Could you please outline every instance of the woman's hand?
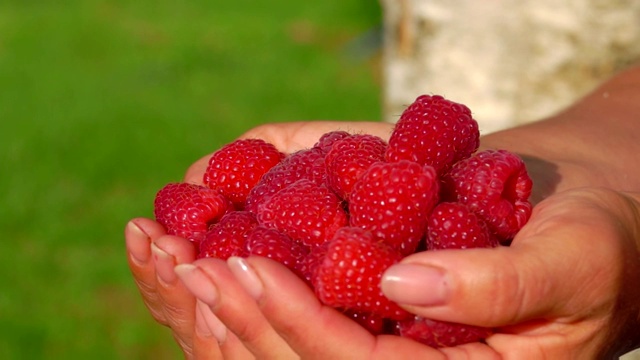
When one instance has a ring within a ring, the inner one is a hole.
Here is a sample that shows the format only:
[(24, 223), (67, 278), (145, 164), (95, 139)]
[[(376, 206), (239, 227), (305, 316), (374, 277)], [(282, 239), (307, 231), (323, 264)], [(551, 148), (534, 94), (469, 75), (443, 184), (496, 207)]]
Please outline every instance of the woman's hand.
[(511, 246), (492, 249), (455, 250), (426, 252), (412, 255), (388, 270), (382, 280), (382, 289), (387, 296), (413, 313), (431, 318), (498, 328), (498, 333), (488, 339), (486, 344), (505, 359), (519, 359), (524, 352), (531, 359), (561, 359), (612, 358), (640, 345), (640, 286), (640, 197), (602, 189), (587, 188), (568, 191), (554, 195), (536, 206), (529, 222), (516, 236)]
[(221, 331), (238, 334), (241, 340), (258, 357), (286, 358), (268, 341), (257, 342), (257, 338), (273, 339), (273, 333), (264, 330), (265, 324), (261, 315), (297, 355), (303, 358), (360, 359), (416, 358), (451, 359), (521, 359), (524, 353), (529, 358), (571, 359), (612, 358), (640, 345), (640, 304), (637, 300), (640, 295), (640, 204), (628, 195), (601, 189), (578, 189), (555, 195), (538, 205), (530, 221), (519, 233), (510, 247), (487, 249), (429, 251), (412, 255), (387, 270), (382, 281), (382, 288), (386, 295), (414, 313), (436, 319), (494, 327), (498, 330), (483, 344), (478, 343), (437, 350), (397, 336), (374, 336), (338, 312), (321, 304), (306, 285), (281, 265), (264, 258), (230, 258), (227, 264), (220, 260), (206, 259), (178, 267), (180, 276), (189, 289), (222, 321)]
[[(128, 263), (136, 284), (145, 304), (156, 321), (170, 328), (176, 340), (188, 359), (214, 359), (223, 356), (235, 359), (251, 357), (251, 353), (241, 344), (233, 334), (225, 335), (224, 346), (219, 347), (215, 337), (220, 335), (220, 322), (206, 306), (196, 300), (178, 279), (174, 271), (174, 266), (192, 263), (196, 257), (196, 250), (192, 243), (179, 237), (167, 235), (161, 225), (150, 219), (138, 218), (132, 220), (126, 225), (125, 234)], [(271, 124), (259, 126), (244, 134), (239, 138), (259, 138), (272, 143), (281, 151), (288, 153), (313, 146), (322, 134), (335, 130), (342, 130), (374, 134), (387, 138), (392, 128), (391, 124), (368, 122), (317, 121), (280, 124)], [(207, 155), (190, 166), (184, 178), (186, 182), (201, 183), (210, 155)], [(252, 327), (258, 326), (259, 315), (250, 322)], [(244, 343), (251, 344), (252, 340), (247, 340), (245, 335)]]
[[(376, 122), (318, 121), (305, 121), (301, 122), (275, 123), (260, 125), (248, 131), (239, 137), (239, 139), (252, 138), (259, 138), (271, 143), (278, 149), (287, 154), (313, 146), (323, 134), (331, 131), (342, 130), (352, 133), (364, 133), (379, 136), (387, 141), (393, 129), (393, 124), (388, 123)], [(185, 178), (187, 182), (201, 183), (203, 174), (206, 169), (211, 154), (208, 154), (191, 165), (187, 171)]]

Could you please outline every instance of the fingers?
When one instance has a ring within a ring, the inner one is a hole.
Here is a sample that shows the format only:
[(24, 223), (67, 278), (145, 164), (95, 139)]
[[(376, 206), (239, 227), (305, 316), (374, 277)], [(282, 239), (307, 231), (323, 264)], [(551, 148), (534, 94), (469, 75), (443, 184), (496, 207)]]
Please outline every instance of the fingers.
[(205, 315), (208, 310), (212, 312), (209, 324), (220, 345), (221, 350), (225, 358), (246, 358), (254, 356), (263, 359), (292, 359), (297, 357), (288, 346), (265, 319), (256, 303), (238, 283), (224, 261), (219, 259), (201, 259), (192, 264), (177, 266), (176, 271), (182, 281), (186, 286), (206, 307), (200, 309)]
[(509, 248), (429, 251), (407, 257), (400, 263), (389, 268), (382, 278), (381, 286), (384, 294), (411, 312), (430, 318), (498, 328), (498, 333), (486, 341), (506, 358), (518, 358), (517, 349), (531, 348), (531, 356), (565, 357), (570, 353), (572, 358), (590, 357), (588, 352), (608, 341), (606, 337), (611, 328), (612, 310), (616, 305), (625, 274), (624, 265), (628, 235), (616, 209), (624, 207), (615, 201), (599, 195), (572, 192), (539, 204), (529, 222), (516, 237)]
[(125, 237), (128, 263), (136, 284), (141, 294), (144, 303), (156, 321), (164, 325), (168, 324), (164, 314), (159, 296), (156, 290), (156, 277), (155, 268), (151, 253), (151, 242), (165, 234), (164, 228), (159, 224), (149, 219), (141, 218), (137, 218), (130, 221), (125, 228)]
[[(125, 234), (129, 265), (135, 281), (145, 304), (156, 321), (171, 328), (175, 339), (183, 350), (186, 358), (191, 358), (197, 341), (201, 349), (205, 343), (201, 338), (195, 337), (194, 333), (195, 315), (195, 298), (178, 279), (174, 272), (174, 267), (179, 264), (194, 262), (196, 252), (192, 243), (179, 237), (166, 235), (163, 226), (149, 219), (139, 218), (130, 221), (125, 230)], [(216, 348), (218, 343), (212, 342), (213, 346), (206, 342), (208, 348)]]
[[(595, 310), (606, 314), (605, 308), (610, 295), (602, 297), (598, 294), (613, 294), (619, 248), (609, 240), (619, 238), (614, 223), (600, 210), (583, 201), (568, 202), (566, 198), (558, 205), (554, 203), (541, 203), (528, 224), (518, 235), (511, 246), (488, 249), (453, 250), (425, 252), (408, 257), (399, 265), (391, 267), (383, 276), (382, 285), (383, 292), (391, 299), (403, 304), (410, 310), (425, 316), (480, 325), (501, 326), (543, 317), (553, 317), (574, 320), (586, 311), (593, 315)], [(418, 288), (411, 288), (417, 283), (423, 284)]]
[(195, 320), (195, 299), (179, 280), (174, 271), (175, 265), (194, 262), (196, 255), (196, 249), (191, 241), (175, 236), (166, 235), (158, 238), (151, 245), (152, 254), (156, 275), (156, 290), (166, 322), (171, 328), (178, 343), (188, 355), (192, 352)]
[[(259, 257), (251, 257), (247, 259), (234, 258), (228, 259), (229, 267), (239, 283), (255, 299), (265, 317), (278, 333), (301, 358), (308, 359), (384, 359), (395, 358), (464, 359), (464, 349), (458, 351), (454, 349), (448, 354), (423, 345), (408, 339), (390, 335), (375, 337), (358, 324), (330, 307), (323, 306), (308, 287), (290, 271), (280, 264), (268, 259)], [(495, 359), (495, 352), (485, 345), (475, 343), (478, 359)]]

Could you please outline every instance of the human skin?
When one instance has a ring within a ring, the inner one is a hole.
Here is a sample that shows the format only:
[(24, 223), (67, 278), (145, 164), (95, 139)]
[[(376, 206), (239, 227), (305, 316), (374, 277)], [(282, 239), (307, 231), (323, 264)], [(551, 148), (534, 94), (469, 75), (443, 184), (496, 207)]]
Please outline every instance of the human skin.
[[(393, 358), (414, 357), (465, 359), (521, 358), (524, 352), (532, 358), (609, 358), (640, 345), (640, 305), (638, 300), (640, 277), (640, 168), (638, 164), (640, 126), (635, 114), (640, 114), (640, 68), (634, 68), (616, 77), (567, 110), (551, 118), (482, 137), (482, 147), (508, 149), (523, 156), (535, 184), (532, 199), (536, 204), (531, 219), (508, 247), (459, 251), (451, 250), (414, 254), (388, 269), (381, 284), (386, 295), (414, 313), (432, 318), (495, 327), (499, 330), (484, 343), (437, 350), (397, 336), (373, 336), (333, 310), (321, 305), (307, 286), (280, 265), (263, 258), (231, 259), (227, 262), (214, 259), (195, 260), (195, 248), (185, 239), (166, 235), (160, 225), (148, 219), (134, 218), (125, 229), (129, 264), (143, 299), (156, 321), (170, 327), (187, 358)], [(312, 145), (325, 132), (338, 129), (375, 134), (388, 139), (392, 124), (362, 122), (299, 122), (258, 126), (242, 136), (265, 138), (287, 153)], [(206, 166), (207, 155), (189, 167), (184, 180), (199, 183)], [(432, 291), (414, 291), (416, 282)]]

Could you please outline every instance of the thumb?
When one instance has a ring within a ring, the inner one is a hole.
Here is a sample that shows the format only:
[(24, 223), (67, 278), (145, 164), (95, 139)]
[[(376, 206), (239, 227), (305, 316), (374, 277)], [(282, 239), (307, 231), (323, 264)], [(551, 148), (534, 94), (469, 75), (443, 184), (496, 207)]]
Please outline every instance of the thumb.
[(575, 321), (585, 316), (594, 317), (605, 314), (620, 281), (620, 254), (624, 252), (616, 241), (624, 232), (612, 212), (578, 201), (566, 202), (557, 204), (550, 203), (535, 211), (529, 223), (516, 236), (511, 246), (483, 249), (425, 251), (408, 256), (385, 272), (381, 281), (382, 292), (389, 298), (413, 313), (430, 318), (481, 326), (501, 327), (541, 318)]
[(550, 270), (548, 265), (540, 264), (541, 259), (519, 249), (500, 247), (493, 249), (477, 249), (429, 251), (406, 257), (402, 262), (391, 267), (384, 273), (381, 283), (383, 293), (389, 298), (415, 314), (434, 319), (465, 323), (474, 325), (495, 327), (519, 322), (555, 311), (554, 307), (565, 292), (561, 287), (554, 284), (546, 274)]

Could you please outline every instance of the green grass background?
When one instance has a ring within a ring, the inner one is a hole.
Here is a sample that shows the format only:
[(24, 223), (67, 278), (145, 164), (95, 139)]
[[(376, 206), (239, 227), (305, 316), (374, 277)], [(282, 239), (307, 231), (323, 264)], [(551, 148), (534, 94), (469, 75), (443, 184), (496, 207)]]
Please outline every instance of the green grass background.
[(375, 49), (357, 46), (380, 21), (379, 3), (370, 0), (274, 1), (168, 0), (4, 0), (0, 2), (0, 334), (0, 359), (175, 359), (181, 356), (168, 330), (154, 323), (140, 300), (129, 273), (124, 252), (123, 229), (129, 217), (151, 216), (154, 193), (168, 181), (178, 181), (190, 163), (259, 123), (305, 119), (380, 119), (378, 62)]

